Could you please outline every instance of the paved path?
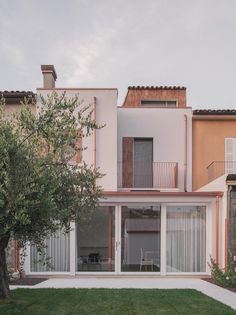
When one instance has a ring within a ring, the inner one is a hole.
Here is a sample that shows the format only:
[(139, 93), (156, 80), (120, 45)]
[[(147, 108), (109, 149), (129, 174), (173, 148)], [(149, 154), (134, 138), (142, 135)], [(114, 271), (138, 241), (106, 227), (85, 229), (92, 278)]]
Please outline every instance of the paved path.
[(184, 279), (170, 278), (166, 279), (162, 278), (136, 278), (132, 277), (122, 278), (87, 278), (82, 277), (80, 278), (50, 279), (33, 286), (11, 286), (11, 289), (26, 287), (29, 288), (125, 288), (160, 289), (195, 289), (202, 292), (208, 296), (217, 300), (231, 307), (236, 310), (236, 293), (230, 291), (217, 286), (208, 282), (198, 279)]

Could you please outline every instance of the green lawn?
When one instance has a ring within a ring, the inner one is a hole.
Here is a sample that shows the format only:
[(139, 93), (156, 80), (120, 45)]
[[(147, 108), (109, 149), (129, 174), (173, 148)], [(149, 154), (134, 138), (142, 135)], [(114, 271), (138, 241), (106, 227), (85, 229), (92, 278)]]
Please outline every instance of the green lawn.
[(137, 314), (141, 315), (145, 314), (149, 315), (158, 314), (186, 314), (190, 315), (195, 314), (210, 314), (215, 315), (219, 314), (223, 315), (232, 314), (236, 314), (236, 311), (210, 298), (195, 290), (181, 289), (177, 290), (139, 289), (17, 289), (12, 292), (12, 299), (7, 302), (0, 302), (0, 315), (18, 314), (27, 315), (37, 315), (41, 314), (50, 315), (75, 314), (104, 315), (117, 314), (122, 315)]

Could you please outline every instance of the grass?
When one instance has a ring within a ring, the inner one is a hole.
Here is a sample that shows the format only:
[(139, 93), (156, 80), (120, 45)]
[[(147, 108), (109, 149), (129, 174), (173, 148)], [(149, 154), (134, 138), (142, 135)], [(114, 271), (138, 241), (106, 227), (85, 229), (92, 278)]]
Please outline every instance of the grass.
[(195, 290), (183, 289), (174, 290), (144, 289), (19, 289), (12, 291), (12, 299), (6, 302), (0, 301), (0, 314), (5, 315), (13, 315), (17, 314), (30, 315), (64, 315), (75, 314), (84, 315), (88, 314), (105, 315), (124, 314), (129, 315), (133, 314), (138, 315), (169, 314), (192, 314), (202, 314), (213, 315), (222, 314), (226, 315), (231, 314), (236, 314), (236, 311), (214, 300)]

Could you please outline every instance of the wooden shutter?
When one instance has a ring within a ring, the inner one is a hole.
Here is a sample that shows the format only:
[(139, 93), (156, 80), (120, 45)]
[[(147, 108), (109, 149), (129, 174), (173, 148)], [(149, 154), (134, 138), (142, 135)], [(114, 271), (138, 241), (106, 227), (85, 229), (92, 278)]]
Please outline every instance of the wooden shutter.
[(233, 163), (232, 163), (234, 159), (234, 141), (233, 142), (234, 138), (225, 138), (225, 173), (227, 173), (232, 174), (233, 172)]
[(122, 151), (123, 155), (122, 174), (122, 184), (123, 188), (129, 188), (133, 187), (133, 153), (134, 139), (131, 137), (123, 137), (122, 146), (123, 150)]
[(228, 161), (233, 161), (233, 138), (225, 138), (225, 160)]

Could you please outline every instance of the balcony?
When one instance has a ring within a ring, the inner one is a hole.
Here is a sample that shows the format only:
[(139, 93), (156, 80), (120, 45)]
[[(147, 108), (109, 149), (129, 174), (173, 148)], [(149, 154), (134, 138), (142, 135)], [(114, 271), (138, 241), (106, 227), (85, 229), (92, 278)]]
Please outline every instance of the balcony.
[(118, 188), (123, 188), (146, 189), (173, 189), (178, 188), (178, 162), (154, 162), (150, 163), (144, 162), (134, 162), (132, 161), (127, 163), (122, 162), (118, 162)]
[(207, 167), (208, 175), (208, 182), (210, 182), (221, 176), (225, 174), (236, 174), (236, 161), (214, 161)]

